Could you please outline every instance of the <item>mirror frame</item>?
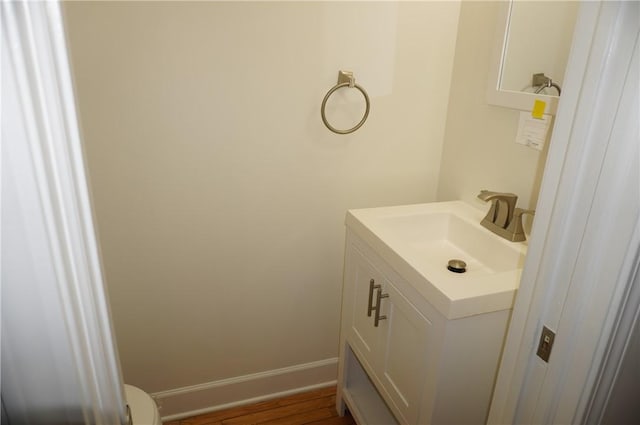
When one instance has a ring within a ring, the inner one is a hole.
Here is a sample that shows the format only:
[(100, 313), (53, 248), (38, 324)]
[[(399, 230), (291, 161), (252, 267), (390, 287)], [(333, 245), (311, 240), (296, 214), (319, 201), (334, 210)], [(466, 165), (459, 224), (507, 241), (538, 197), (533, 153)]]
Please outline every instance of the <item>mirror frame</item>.
[(515, 1), (512, 0), (508, 1), (500, 2), (495, 37), (495, 43), (488, 78), (488, 85), (486, 95), (487, 104), (525, 111), (532, 111), (535, 100), (540, 100), (546, 102), (545, 114), (555, 115), (559, 99), (559, 96), (544, 95), (526, 92), (505, 90), (500, 89), (500, 83), (502, 76), (502, 67), (507, 46), (512, 6)]

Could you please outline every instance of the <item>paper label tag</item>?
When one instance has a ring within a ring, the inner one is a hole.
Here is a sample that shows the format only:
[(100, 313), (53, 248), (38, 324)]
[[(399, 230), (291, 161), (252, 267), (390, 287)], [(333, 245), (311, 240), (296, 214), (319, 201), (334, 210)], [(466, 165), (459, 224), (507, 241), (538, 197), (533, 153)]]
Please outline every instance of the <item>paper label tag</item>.
[(521, 112), (519, 121), (518, 132), (516, 139), (517, 143), (533, 148), (537, 150), (542, 150), (547, 138), (551, 123), (551, 115), (543, 115), (539, 118), (533, 118), (528, 112)]

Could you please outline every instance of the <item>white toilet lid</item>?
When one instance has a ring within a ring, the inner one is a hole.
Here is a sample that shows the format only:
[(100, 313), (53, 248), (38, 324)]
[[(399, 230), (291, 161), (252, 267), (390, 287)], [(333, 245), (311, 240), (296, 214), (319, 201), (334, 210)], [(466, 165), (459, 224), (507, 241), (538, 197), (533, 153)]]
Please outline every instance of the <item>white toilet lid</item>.
[(124, 384), (126, 400), (131, 412), (132, 422), (135, 425), (161, 425), (158, 409), (153, 399), (146, 393), (137, 387)]

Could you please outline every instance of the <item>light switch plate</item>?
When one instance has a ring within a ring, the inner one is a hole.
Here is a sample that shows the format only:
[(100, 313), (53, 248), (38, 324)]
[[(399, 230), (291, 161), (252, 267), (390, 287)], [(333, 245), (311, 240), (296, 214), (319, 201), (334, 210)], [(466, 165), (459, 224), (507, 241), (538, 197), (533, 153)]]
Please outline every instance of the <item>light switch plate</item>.
[(555, 333), (545, 326), (544, 326), (541, 334), (539, 342), (537, 351), (537, 355), (543, 360), (548, 363), (551, 351), (554, 341), (555, 337)]

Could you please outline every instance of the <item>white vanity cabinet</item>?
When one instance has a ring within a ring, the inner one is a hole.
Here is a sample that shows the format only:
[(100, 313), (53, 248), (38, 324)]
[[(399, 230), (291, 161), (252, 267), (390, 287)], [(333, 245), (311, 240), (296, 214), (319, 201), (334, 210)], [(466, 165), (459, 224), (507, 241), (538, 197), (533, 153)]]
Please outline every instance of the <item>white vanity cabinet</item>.
[[(485, 423), (509, 314), (509, 309), (450, 320), (445, 317), (411, 284), (399, 274), (369, 245), (352, 231), (347, 229), (337, 402), (338, 411), (342, 413), (346, 405), (359, 424), (480, 424)], [(376, 327), (376, 314), (379, 318)]]
[[(343, 313), (349, 312), (347, 317), (343, 316), (346, 325), (343, 329), (351, 347), (360, 360), (365, 370), (378, 378), (378, 385), (397, 410), (398, 414), (412, 424), (417, 418), (426, 367), (427, 350), (431, 324), (399, 291), (393, 283), (369, 261), (356, 246), (352, 245), (349, 251), (345, 278), (350, 284), (344, 295), (350, 308), (345, 305)], [(409, 344), (411, 349), (406, 349)]]

